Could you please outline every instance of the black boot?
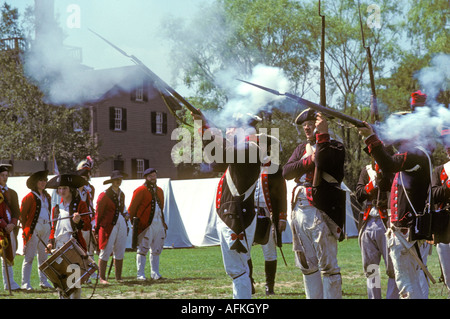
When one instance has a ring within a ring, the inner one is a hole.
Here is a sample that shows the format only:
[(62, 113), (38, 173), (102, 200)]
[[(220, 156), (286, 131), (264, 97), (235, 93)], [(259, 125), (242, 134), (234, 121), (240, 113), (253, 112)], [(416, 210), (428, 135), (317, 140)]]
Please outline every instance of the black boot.
[(252, 259), (250, 259), (248, 260), (249, 272), (249, 276), (251, 281), (252, 289), (252, 294), (255, 294), (256, 290), (255, 292), (254, 280), (252, 276), (253, 272), (253, 268)]
[(265, 289), (266, 291), (266, 295), (275, 295), (274, 290), (275, 278), (277, 266), (277, 260), (273, 260), (275, 261), (265, 261), (265, 265), (266, 283)]

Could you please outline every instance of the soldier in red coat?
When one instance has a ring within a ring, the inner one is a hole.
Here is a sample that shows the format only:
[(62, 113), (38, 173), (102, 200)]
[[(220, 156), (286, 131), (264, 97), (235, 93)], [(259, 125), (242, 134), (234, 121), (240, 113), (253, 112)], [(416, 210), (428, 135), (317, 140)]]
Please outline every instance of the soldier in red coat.
[[(7, 243), (6, 247), (4, 247), (7, 258), (8, 259), (7, 266), (4, 265), (5, 262), (2, 257), (3, 268), (2, 266), (3, 281), (5, 290), (9, 289), (14, 290), (20, 289), (20, 287), (14, 280), (13, 275), (13, 267), (12, 267), (17, 248), (17, 238), (16, 229), (18, 229), (17, 224), (20, 217), (20, 211), (17, 193), (12, 189), (7, 186), (7, 182), (9, 175), (9, 168), (11, 165), (0, 165), (0, 188), (3, 198), (0, 220), (0, 229), (3, 234), (3, 243)], [(7, 282), (7, 278), (9, 278), (10, 283)], [(5, 274), (7, 270), (9, 274)]]
[[(51, 196), (45, 190), (47, 182), (48, 170), (44, 171), (39, 171), (31, 175), (26, 182), (27, 186), (31, 191), (23, 198), (21, 208), (21, 222), (23, 226), (23, 232), (22, 232), (24, 252), (24, 258), (22, 266), (22, 281), (21, 285), (22, 289), (33, 290), (30, 281), (32, 266), (35, 255), (37, 254), (39, 266), (47, 259), (47, 254), (45, 242), (49, 237), (50, 233)], [(41, 288), (53, 288), (48, 282), (46, 275), (38, 269)]]
[(108, 283), (106, 280), (106, 270), (109, 257), (113, 254), (115, 269), (115, 277), (118, 281), (122, 280), (121, 273), (122, 275), (123, 260), (126, 248), (127, 235), (128, 231), (127, 222), (129, 217), (125, 207), (125, 194), (121, 191), (120, 186), (124, 177), (119, 171), (113, 171), (110, 179), (105, 181), (103, 185), (112, 184), (109, 188), (100, 194), (97, 201), (97, 205), (95, 217), (96, 224), (95, 233), (98, 234), (98, 240), (100, 252), (99, 255), (99, 270), (101, 283)]
[(129, 208), (129, 214), (132, 221), (133, 219), (133, 232), (137, 237), (137, 254), (136, 258), (137, 268), (137, 280), (146, 280), (145, 273), (146, 256), (150, 249), (151, 278), (157, 280), (162, 278), (159, 272), (159, 263), (160, 255), (163, 249), (164, 241), (168, 227), (167, 226), (164, 219), (164, 194), (162, 189), (157, 186), (157, 170), (153, 168), (148, 168), (144, 173), (145, 183), (134, 191)]

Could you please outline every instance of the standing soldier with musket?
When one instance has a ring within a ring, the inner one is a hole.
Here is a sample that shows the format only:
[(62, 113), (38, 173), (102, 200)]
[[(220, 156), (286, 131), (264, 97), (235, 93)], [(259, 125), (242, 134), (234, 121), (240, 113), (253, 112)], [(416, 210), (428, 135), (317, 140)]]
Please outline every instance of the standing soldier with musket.
[(0, 183), (1, 197), (3, 209), (1, 209), (0, 222), (2, 249), (7, 258), (2, 258), (3, 267), (2, 268), (3, 281), (5, 290), (16, 290), (21, 288), (15, 281), (13, 277), (14, 274), (12, 265), (16, 254), (17, 246), (17, 236), (16, 229), (18, 229), (17, 225), (20, 218), (20, 211), (17, 192), (7, 186), (7, 182), (9, 175), (9, 168), (11, 165), (8, 164), (4, 165), (0, 165)]
[[(389, 252), (394, 266), (396, 283), (402, 299), (427, 299), (428, 287), (423, 287), (422, 278), (424, 274), (429, 274), (426, 268), (424, 258), (429, 247), (424, 240), (429, 238), (429, 234), (417, 227), (419, 222), (424, 221), (418, 216), (425, 215), (428, 201), (431, 194), (431, 163), (429, 151), (416, 143), (414, 137), (409, 140), (399, 142), (398, 153), (392, 156), (387, 152), (385, 147), (370, 125), (365, 122), (365, 127), (358, 128), (359, 132), (364, 138), (370, 154), (379, 165), (382, 171), (395, 173), (392, 184), (390, 198), (391, 220), (391, 226), (386, 234)], [(415, 107), (425, 105), (426, 96), (419, 91), (413, 93), (411, 106), (414, 112)]]
[(295, 120), (295, 125), (302, 125), (307, 141), (298, 145), (283, 169), (283, 177), (288, 180), (295, 179), (297, 185), (294, 189), (292, 197), (292, 215), (293, 247), (296, 259), (296, 263), (303, 273), (306, 297), (310, 299), (342, 299), (342, 282), (340, 270), (337, 260), (337, 241), (343, 238), (343, 229), (345, 222), (345, 192), (339, 188), (344, 176), (345, 150), (343, 144), (330, 138), (327, 122), (323, 115), (307, 108)]
[[(379, 266), (382, 256), (385, 262), (386, 270), (389, 278), (386, 296), (387, 299), (398, 299), (398, 290), (395, 283), (395, 277), (391, 260), (389, 256), (387, 246), (385, 234), (389, 226), (388, 213), (388, 199), (391, 183), (391, 174), (384, 174), (377, 163), (372, 159), (372, 163), (365, 166), (361, 171), (359, 179), (356, 188), (356, 198), (361, 203), (365, 203), (364, 213), (360, 214), (359, 227), (359, 243), (361, 250), (363, 267), (367, 280), (367, 290), (369, 299), (381, 299), (381, 290), (380, 283)], [(371, 267), (376, 266), (376, 268)]]
[(100, 194), (98, 198), (95, 216), (95, 232), (98, 236), (99, 250), (100, 248), (99, 259), (99, 267), (100, 283), (107, 284), (106, 271), (108, 260), (112, 253), (115, 269), (115, 277), (118, 281), (122, 280), (121, 273), (122, 275), (123, 262), (126, 246), (128, 231), (127, 222), (129, 218), (125, 205), (125, 195), (120, 188), (121, 183), (124, 176), (118, 171), (113, 171), (110, 179), (105, 181), (103, 185), (112, 184), (109, 188)]
[(267, 169), (268, 164), (262, 165), (260, 177), (256, 186), (255, 195), (255, 205), (258, 210), (258, 217), (266, 217), (271, 225), (269, 229), (268, 234), (261, 244), (265, 262), (265, 272), (266, 282), (265, 289), (266, 295), (273, 295), (277, 268), (277, 247), (282, 247), (282, 232), (286, 229), (287, 217), (287, 197), (286, 182), (282, 174), (282, 169), (280, 165), (275, 174), (268, 174)]
[[(450, 161), (446, 162), (446, 163), (435, 168), (432, 178), (432, 194), (436, 208), (436, 212), (433, 213), (433, 218), (434, 230), (433, 239), (439, 258), (443, 279), (447, 289), (448, 296), (450, 297), (450, 215)], [(450, 160), (450, 127), (446, 126), (441, 131), (441, 139), (448, 157)]]
[[(253, 116), (236, 114), (226, 129), (225, 138), (219, 129), (213, 127), (199, 110), (197, 113), (193, 113), (194, 121), (201, 121), (202, 125), (200, 132), (206, 147), (210, 147), (212, 141), (205, 139), (204, 135), (218, 135), (214, 140), (217, 147), (223, 150), (219, 156), (217, 148), (216, 154), (207, 154), (207, 159), (215, 170), (219, 172), (225, 172), (219, 182), (216, 196), (217, 228), (225, 271), (232, 280), (233, 294), (233, 299), (251, 299), (252, 294), (251, 271), (251, 248), (254, 241), (257, 222), (257, 217), (255, 203), (255, 190), (261, 171), (261, 163), (260, 156), (255, 156), (254, 161), (251, 160), (250, 154), (260, 155), (260, 144), (264, 136), (256, 137), (255, 128), (249, 123), (253, 122)], [(241, 153), (242, 161), (236, 159)], [(267, 139), (266, 147), (269, 142), (269, 135)]]
[(151, 279), (158, 280), (164, 278), (160, 275), (159, 268), (159, 263), (160, 255), (163, 249), (166, 233), (168, 228), (164, 219), (164, 193), (162, 189), (157, 186), (157, 170), (153, 168), (145, 169), (143, 176), (146, 182), (134, 191), (129, 208), (130, 217), (133, 222), (133, 249), (137, 249), (136, 261), (137, 267), (137, 280), (146, 280), (145, 273), (145, 268), (147, 255), (150, 249)]

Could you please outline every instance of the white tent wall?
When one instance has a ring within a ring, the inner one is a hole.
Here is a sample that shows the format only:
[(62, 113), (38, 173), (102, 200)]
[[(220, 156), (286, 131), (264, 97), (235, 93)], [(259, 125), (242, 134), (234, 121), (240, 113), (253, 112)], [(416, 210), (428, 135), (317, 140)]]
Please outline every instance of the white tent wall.
[[(188, 180), (173, 180), (160, 178), (157, 183), (163, 190), (165, 195), (164, 214), (168, 229), (164, 247), (169, 248), (182, 248), (196, 246), (205, 246), (218, 245), (219, 241), (215, 225), (217, 217), (215, 210), (215, 198), (219, 178)], [(350, 198), (350, 190), (342, 183), (342, 188), (347, 191), (347, 214), (345, 230), (348, 237), (353, 237), (358, 235), (356, 224), (352, 212)], [(27, 177), (9, 177), (7, 185), (18, 193), (20, 206), (23, 197), (31, 191), (26, 186)], [(125, 195), (125, 206), (129, 206), (134, 190), (143, 184), (144, 180), (126, 180), (122, 182), (121, 188)], [(95, 188), (94, 206), (100, 193), (111, 185), (102, 185), (110, 177), (97, 177), (90, 181)], [(288, 223), (290, 223), (291, 215), (291, 201), (292, 191), (295, 186), (295, 181), (287, 181), (287, 198), (288, 204), (287, 208)], [(283, 243), (292, 243), (292, 233), (289, 224), (282, 236)], [(127, 248), (131, 248), (132, 235), (131, 222), (129, 222), (129, 231), (127, 241)], [(18, 253), (23, 254), (23, 241), (19, 230), (18, 243)], [(50, 195), (54, 192), (49, 189)]]

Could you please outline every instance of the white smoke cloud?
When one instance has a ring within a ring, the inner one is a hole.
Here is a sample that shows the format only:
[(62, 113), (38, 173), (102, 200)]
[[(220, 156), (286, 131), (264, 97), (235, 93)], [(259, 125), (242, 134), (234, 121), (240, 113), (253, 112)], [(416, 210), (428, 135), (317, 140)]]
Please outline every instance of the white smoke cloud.
[[(216, 82), (222, 87), (230, 92), (230, 98), (220, 111), (208, 114), (214, 122), (223, 126), (232, 127), (236, 118), (249, 113), (256, 116), (262, 110), (270, 112), (276, 103), (283, 101), (285, 97), (276, 95), (268, 92), (261, 89), (240, 81), (239, 72), (233, 69), (221, 71), (216, 75)], [(250, 77), (243, 80), (256, 84), (284, 93), (288, 90), (291, 84), (281, 68), (273, 67), (262, 64), (258, 64), (254, 68)]]
[(444, 54), (437, 54), (431, 61), (430, 66), (419, 70), (415, 75), (420, 85), (422, 92), (427, 93), (427, 106), (423, 107), (416, 107), (414, 112), (403, 115), (392, 115), (384, 122), (379, 125), (377, 132), (380, 138), (388, 144), (400, 142), (406, 143), (410, 143), (412, 151), (413, 146), (419, 145), (430, 150), (440, 141), (438, 137), (442, 128), (446, 126), (450, 126), (450, 110), (445, 107), (436, 100), (441, 91), (449, 91), (450, 75), (450, 55)]
[(415, 74), (415, 76), (418, 80), (420, 85), (423, 89), (423, 90), (427, 95), (427, 103), (430, 105), (439, 104), (436, 100), (438, 96), (441, 91), (446, 91), (450, 89), (450, 55), (446, 54), (439, 54), (432, 58), (431, 62), (431, 66), (422, 69)]

